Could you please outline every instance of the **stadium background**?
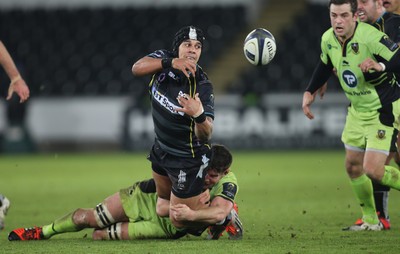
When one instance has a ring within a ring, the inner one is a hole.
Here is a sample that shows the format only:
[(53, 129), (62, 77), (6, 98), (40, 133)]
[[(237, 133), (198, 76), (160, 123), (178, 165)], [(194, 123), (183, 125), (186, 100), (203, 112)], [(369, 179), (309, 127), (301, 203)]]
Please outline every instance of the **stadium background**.
[[(181, 0), (136, 1), (74, 0), (65, 1), (53, 0), (1, 0), (0, 5), (0, 35), (9, 50), (31, 89), (31, 98), (27, 104), (19, 104), (17, 98), (9, 102), (0, 99), (0, 148), (3, 153), (16, 153), (20, 152), (124, 150), (131, 151), (147, 150), (152, 142), (153, 134), (146, 89), (149, 77), (135, 78), (131, 73), (131, 66), (140, 57), (158, 48), (169, 48), (174, 34), (182, 26), (192, 24), (202, 28), (206, 33), (207, 39), (200, 62), (214, 84), (216, 96), (216, 115), (213, 141), (223, 143), (234, 149), (341, 148), (340, 135), (344, 123), (346, 101), (333, 77), (330, 83), (327, 96), (312, 107), (317, 117), (313, 122), (304, 117), (301, 108), (302, 94), (319, 56), (319, 42), (322, 32), (329, 27), (326, 0), (316, 0), (218, 0), (189, 1)], [(243, 40), (249, 31), (258, 27), (264, 27), (275, 35), (277, 42), (277, 53), (274, 60), (268, 66), (254, 67), (245, 61), (242, 50)], [(0, 71), (0, 97), (5, 98), (8, 81), (7, 75)]]

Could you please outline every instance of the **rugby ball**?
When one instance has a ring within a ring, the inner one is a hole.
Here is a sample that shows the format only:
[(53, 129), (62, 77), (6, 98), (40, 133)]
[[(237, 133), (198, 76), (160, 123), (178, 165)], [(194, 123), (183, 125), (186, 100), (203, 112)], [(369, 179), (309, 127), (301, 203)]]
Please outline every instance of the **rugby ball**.
[(245, 39), (243, 48), (244, 50), (244, 54), (247, 60), (252, 64), (256, 66), (260, 66), (265, 65), (271, 62), (275, 55), (276, 51), (276, 42), (274, 37), (271, 32), (263, 28), (257, 28), (250, 32)]

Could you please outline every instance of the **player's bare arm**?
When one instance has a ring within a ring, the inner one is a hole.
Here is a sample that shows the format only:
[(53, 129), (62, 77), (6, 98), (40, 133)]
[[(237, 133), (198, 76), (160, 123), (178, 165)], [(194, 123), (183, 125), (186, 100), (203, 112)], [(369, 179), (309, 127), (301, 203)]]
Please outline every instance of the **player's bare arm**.
[(182, 223), (186, 221), (193, 222), (200, 222), (207, 225), (218, 223), (225, 219), (233, 208), (233, 203), (230, 201), (221, 197), (215, 197), (212, 201), (209, 207), (203, 209), (195, 210), (190, 209), (189, 207), (183, 204), (178, 204), (171, 206), (170, 212), (171, 212), (174, 219)]
[(145, 56), (133, 64), (132, 68), (132, 72), (134, 76), (143, 76), (147, 75), (154, 74), (159, 71), (162, 70), (162, 59)]
[(303, 95), (302, 108), (305, 115), (305, 116), (311, 120), (314, 119), (314, 116), (312, 112), (311, 111), (310, 107), (313, 102), (314, 102), (315, 96), (313, 96), (310, 92), (306, 91)]
[(6, 48), (2, 42), (0, 40), (0, 64), (4, 69), (11, 81), (9, 87), (8, 91), (7, 100), (11, 99), (12, 96), (15, 91), (20, 98), (20, 103), (22, 103), (28, 99), (30, 94), (30, 93), (29, 89), (24, 80), (21, 76), (15, 64)]
[[(146, 56), (134, 63), (132, 67), (132, 71), (133, 75), (138, 76), (142, 76), (154, 74), (159, 71), (163, 69), (162, 61), (163, 59), (158, 58), (154, 58)], [(169, 61), (171, 61), (171, 68), (177, 69), (181, 71), (188, 77), (191, 75), (189, 73), (196, 73), (196, 63), (195, 63), (189, 59), (177, 58), (173, 58)]]

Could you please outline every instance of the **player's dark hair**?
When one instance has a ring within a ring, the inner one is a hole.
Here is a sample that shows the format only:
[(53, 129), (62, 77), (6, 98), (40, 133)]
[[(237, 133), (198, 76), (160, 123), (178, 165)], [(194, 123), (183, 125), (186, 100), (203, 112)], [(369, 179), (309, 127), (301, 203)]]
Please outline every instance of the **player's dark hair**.
[(180, 44), (184, 41), (189, 39), (193, 39), (197, 40), (202, 44), (205, 39), (204, 34), (202, 30), (194, 26), (187, 26), (182, 28), (175, 34), (174, 39), (172, 45), (172, 50), (173, 54), (177, 57), (178, 55), (178, 51)]
[(213, 144), (211, 150), (211, 154), (212, 154), (211, 158), (210, 167), (211, 168), (217, 171), (217, 173), (222, 173), (231, 166), (233, 160), (232, 155), (228, 149), (225, 146), (217, 144)]
[(329, 3), (328, 7), (330, 8), (332, 4), (337, 5), (350, 4), (351, 10), (352, 13), (355, 14), (357, 12), (358, 4), (357, 0), (330, 0)]

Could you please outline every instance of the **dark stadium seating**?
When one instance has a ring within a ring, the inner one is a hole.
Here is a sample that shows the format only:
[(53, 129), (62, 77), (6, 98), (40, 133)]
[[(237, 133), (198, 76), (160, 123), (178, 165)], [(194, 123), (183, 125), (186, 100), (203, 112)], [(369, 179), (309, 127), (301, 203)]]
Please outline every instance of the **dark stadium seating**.
[[(277, 39), (277, 52), (275, 57), (271, 63), (266, 66), (251, 68), (240, 76), (241, 77), (229, 86), (228, 92), (245, 94), (249, 93), (260, 94), (274, 92), (300, 92), (304, 90), (312, 74), (314, 68), (319, 58), (320, 50), (320, 38), (324, 31), (330, 27), (328, 8), (324, 5), (308, 4), (304, 13), (296, 17), (295, 21), (280, 34)], [(329, 91), (341, 89), (333, 76), (329, 82), (334, 84), (329, 86)]]
[[(245, 26), (245, 9), (240, 5), (230, 7), (213, 7), (201, 8), (197, 7), (177, 8), (173, 7), (169, 8), (114, 9), (108, 8), (104, 9), (18, 10), (0, 11), (0, 38), (5, 43), (30, 87), (32, 96), (36, 97), (55, 96), (61, 96), (134, 95), (141, 96), (146, 88), (147, 78), (134, 78), (131, 72), (132, 64), (138, 59), (148, 53), (161, 48), (169, 49), (175, 32), (183, 26), (193, 24), (203, 29), (207, 37), (200, 63), (205, 69), (241, 28)], [(0, 71), (0, 82), (4, 83), (9, 81), (4, 73)], [(3, 97), (7, 86), (1, 86)]]

